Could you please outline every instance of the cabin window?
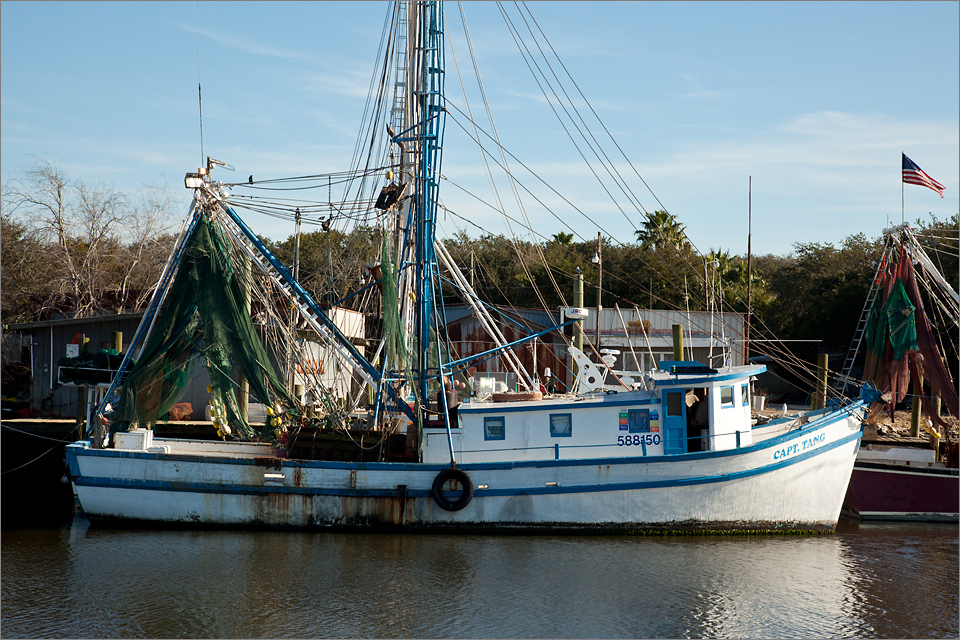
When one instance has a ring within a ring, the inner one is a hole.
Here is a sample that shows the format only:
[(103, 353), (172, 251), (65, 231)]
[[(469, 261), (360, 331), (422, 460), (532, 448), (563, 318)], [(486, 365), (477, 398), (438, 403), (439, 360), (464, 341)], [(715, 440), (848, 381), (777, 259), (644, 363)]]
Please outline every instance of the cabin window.
[(572, 423), (571, 414), (567, 413), (568, 414), (550, 414), (550, 432), (552, 437), (569, 437), (572, 433)]
[(741, 402), (742, 406), (749, 406), (750, 403), (749, 398), (749, 385), (744, 383), (741, 387)]
[(722, 407), (732, 407), (734, 404), (734, 386), (722, 386), (721, 389), (721, 393), (720, 398)]
[(484, 419), (484, 432), (485, 440), (505, 440), (505, 421), (503, 417), (488, 417)]
[(666, 393), (666, 415), (669, 417), (683, 416), (683, 411), (684, 393)]
[(650, 429), (649, 410), (645, 409), (641, 410), (633, 410), (629, 411), (628, 416), (629, 433), (649, 433)]

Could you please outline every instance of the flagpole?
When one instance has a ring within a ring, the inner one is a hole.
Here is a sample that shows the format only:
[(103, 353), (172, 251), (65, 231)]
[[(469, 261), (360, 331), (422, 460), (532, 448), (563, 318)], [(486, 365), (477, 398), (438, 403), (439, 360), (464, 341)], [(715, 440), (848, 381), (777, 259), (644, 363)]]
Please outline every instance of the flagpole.
[(903, 224), (905, 216), (904, 211), (904, 183), (902, 175), (903, 171), (903, 155), (904, 155), (902, 151), (902, 155), (901, 186), (901, 224)]

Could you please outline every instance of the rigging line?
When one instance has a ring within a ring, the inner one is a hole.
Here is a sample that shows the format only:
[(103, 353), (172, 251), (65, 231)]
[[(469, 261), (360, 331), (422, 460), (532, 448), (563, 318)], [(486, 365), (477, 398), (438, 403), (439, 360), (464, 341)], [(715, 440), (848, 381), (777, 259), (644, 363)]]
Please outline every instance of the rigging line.
[(920, 280), (923, 285), (928, 297), (938, 311), (950, 316), (954, 319), (952, 323), (957, 324), (956, 318), (960, 315), (960, 308), (955, 300), (946, 295), (939, 287), (934, 287), (933, 283), (937, 281), (924, 269), (915, 270), (920, 273)]
[[(626, 217), (629, 223), (636, 228), (616, 199), (610, 192), (606, 185), (596, 172), (590, 162), (586, 157), (570, 131), (567, 125), (560, 116), (534, 70), (531, 64), (524, 52), (525, 44), (522, 48), (518, 33), (515, 33), (515, 28), (499, 2), (498, 5), (507, 24), (512, 37), (533, 76), (551, 109), (567, 135), (577, 150), (581, 158), (620, 212)], [(558, 103), (560, 102), (558, 97), (554, 91), (554, 96)], [(536, 63), (532, 63), (538, 70), (539, 68)], [(575, 122), (573, 122), (574, 128), (578, 129)]]
[[(257, 205), (253, 203), (245, 203), (241, 201), (230, 201), (230, 205), (272, 217), (289, 221), (296, 221), (295, 213), (291, 214), (288, 207), (280, 207)], [(359, 224), (356, 226), (369, 227), (370, 216), (365, 215), (366, 209), (359, 212), (341, 215), (336, 219), (343, 222), (352, 221)], [(321, 226), (330, 222), (318, 219), (303, 218), (301, 223), (312, 226)], [(341, 233), (348, 225), (344, 224), (342, 229), (335, 226), (330, 229)], [(305, 211), (301, 209), (301, 213), (308, 214), (317, 213), (313, 208)]]
[[(477, 127), (472, 115), (472, 110), (467, 95), (465, 85), (463, 81), (453, 43), (452, 34), (449, 30), (446, 35), (449, 44), (454, 66), (463, 98), (465, 107), (468, 113), (468, 119), (473, 126), (475, 134)], [(478, 151), (484, 170), (486, 177), (494, 197), (500, 209), (504, 208), (503, 204), (496, 186), (489, 164), (483, 151), (478, 144)], [(463, 12), (462, 2), (457, 2), (460, 10), (462, 24), (469, 44), (469, 37)], [(476, 63), (474, 59), (475, 73), (478, 73), (476, 69)], [(480, 85), (482, 94), (482, 85), (477, 79)]]
[[(288, 196), (269, 194), (260, 195), (246, 194), (230, 194), (223, 199), (229, 200), (233, 198), (255, 202), (275, 203), (290, 207), (292, 211), (294, 206), (303, 207), (308, 204), (312, 204), (315, 209), (326, 211), (334, 204), (330, 197), (324, 200), (313, 198), (305, 199)], [(345, 200), (339, 205), (340, 209), (348, 208), (357, 209), (373, 208), (374, 198), (364, 198), (359, 200)]]
[[(315, 225), (319, 225), (325, 222), (320, 216), (315, 220), (305, 216), (315, 215), (322, 211), (326, 211), (327, 207), (323, 205), (309, 204), (299, 204), (295, 201), (289, 203), (255, 199), (242, 199), (236, 200), (226, 197), (225, 201), (233, 205), (264, 212), (270, 212), (274, 215), (282, 216), (295, 221), (297, 209), (300, 211), (303, 223)], [(352, 220), (366, 220), (370, 218), (369, 214), (372, 208), (363, 203), (342, 210), (336, 218)]]
[[(519, 185), (559, 222), (572, 233), (586, 243), (586, 239), (581, 235), (568, 223), (561, 218), (541, 200), (528, 188), (522, 182), (516, 181)], [(596, 225), (596, 222), (553, 188), (528, 167), (521, 162), (513, 155), (506, 152), (543, 184), (562, 199), (589, 222)], [(450, 182), (455, 186), (463, 190), (470, 195), (502, 215), (506, 215), (503, 211), (484, 201), (477, 196), (467, 191), (455, 183), (451, 181)], [(469, 132), (467, 132), (465, 127), (453, 116), (453, 121), (459, 125), (469, 137)], [(475, 140), (478, 144), (480, 148), (484, 150), (488, 155), (492, 156), (479, 142)], [(500, 164), (500, 168), (507, 172), (509, 171)], [(520, 221), (510, 218), (512, 220), (522, 225)], [(441, 176), (445, 180), (450, 180), (445, 176)], [(485, 133), (489, 138), (493, 139), (490, 135)], [(500, 145), (494, 139), (494, 144)], [(456, 110), (462, 112), (454, 106)], [(517, 180), (514, 175), (513, 180)], [(448, 115), (453, 115), (448, 113)]]
[[(593, 170), (591, 166), (591, 170), (598, 179), (598, 180), (604, 188), (604, 189), (611, 198), (611, 199), (617, 207), (617, 208), (621, 210), (622, 214), (623, 212), (625, 216), (626, 215), (623, 211), (623, 210), (619, 205), (616, 200), (610, 193), (599, 179), (599, 178)], [(641, 205), (638, 210), (643, 212), (649, 221), (650, 220), (650, 216), (646, 214), (646, 213), (643, 209), (642, 205)], [(629, 216), (628, 218), (628, 222), (630, 222), (631, 226), (633, 226), (635, 230), (637, 229), (635, 225), (633, 224), (632, 220), (629, 219)], [(610, 168), (605, 165), (604, 165), (608, 172), (608, 173), (610, 172)], [(624, 194), (628, 196), (628, 200), (632, 194), (632, 192), (629, 194), (626, 193)], [(589, 168), (590, 165), (589, 162), (586, 161), (586, 158), (584, 158), (584, 160), (587, 164)], [(692, 242), (688, 243), (695, 249), (696, 248), (693, 244)], [(693, 265), (688, 263), (690, 262), (687, 259), (688, 264), (691, 268), (692, 270)], [(637, 204), (634, 204), (634, 208), (638, 208), (637, 207), (636, 205), (639, 203), (635, 203)], [(505, 16), (505, 11), (504, 13), (501, 7), (501, 11)], [(623, 191), (623, 187), (621, 185), (621, 191)], [(588, 132), (589, 131), (589, 127), (587, 127)], [(589, 141), (587, 141), (588, 143), (589, 146)], [(601, 162), (603, 165), (602, 159)], [(616, 174), (619, 176), (619, 173)], [(569, 101), (569, 97), (568, 95), (568, 99)], [(579, 116), (579, 112), (577, 112), (578, 114)], [(581, 152), (581, 156), (582, 158), (582, 154)], [(616, 178), (614, 178), (615, 180), (616, 182)], [(565, 106), (564, 109), (566, 110)], [(574, 109), (576, 110), (575, 106)], [(577, 127), (578, 129), (580, 128), (578, 127)], [(515, 39), (516, 41), (516, 36)], [(548, 64), (549, 66), (549, 61)], [(552, 66), (551, 69), (552, 71)], [(542, 91), (542, 86), (541, 89)], [(569, 131), (568, 134), (569, 136)], [(598, 145), (599, 147), (599, 142)], [(601, 149), (602, 151), (602, 146)], [(585, 122), (584, 124), (586, 124)], [(609, 233), (608, 235), (610, 235)], [(542, 53), (542, 50), (541, 51)], [(548, 101), (549, 103), (549, 100)], [(572, 101), (571, 102), (572, 104)], [(572, 118), (571, 119), (572, 121)], [(582, 121), (582, 118), (581, 119)], [(562, 121), (561, 122), (562, 124)], [(566, 127), (565, 128), (566, 130)], [(609, 132), (608, 133), (609, 135)], [(596, 152), (595, 153), (596, 155)], [(598, 158), (599, 160), (599, 157)], [(608, 159), (609, 161), (609, 158)], [(622, 177), (621, 178), (622, 180)], [(635, 199), (635, 196), (634, 197)], [(699, 280), (699, 277), (698, 278)]]
[[(627, 162), (630, 167), (664, 211), (666, 208), (636, 169), (594, 109), (590, 102), (579, 87), (577, 83), (558, 55), (542, 30), (531, 12), (524, 1), (524, 7), (526, 7), (531, 19), (544, 38), (559, 63), (570, 79), (577, 91), (583, 99), (607, 135)], [(637, 200), (639, 204), (639, 199), (634, 196)]]
[(63, 438), (58, 439), (29, 432), (24, 430), (17, 429), (6, 424), (0, 424), (2, 428), (40, 439), (50, 440), (58, 444), (68, 441), (68, 439), (73, 437), (74, 431)]
[[(543, 50), (526, 17), (518, 4), (514, 2), (518, 9), (526, 27), (538, 49), (543, 60), (547, 66), (570, 107), (577, 116), (582, 124), (582, 128), (576, 123), (565, 106), (564, 111), (599, 161), (612, 179), (635, 208), (649, 218), (643, 206), (629, 188), (618, 170), (586, 122), (558, 76)], [(624, 215), (635, 231), (639, 229), (624, 211)], [(541, 31), (544, 40), (549, 47), (549, 40)], [(524, 6), (532, 19), (532, 13), (528, 7)], [(590, 140), (584, 135), (584, 131), (590, 136)], [(551, 47), (551, 51), (556, 55), (555, 51)], [(559, 100), (558, 96), (558, 103), (563, 104)]]
[[(623, 283), (634, 287), (642, 293), (655, 297), (657, 301), (669, 307), (680, 308), (645, 287), (644, 283), (634, 279), (626, 280), (621, 276), (608, 271), (611, 278)], [(475, 227), (486, 234), (495, 235), (491, 231), (466, 218), (441, 204), (442, 208), (450, 214)], [(678, 286), (677, 282), (665, 278), (663, 270), (657, 270), (658, 276), (664, 284)], [(632, 300), (623, 297), (609, 290), (603, 291), (615, 296), (618, 300), (635, 304)], [(554, 265), (548, 265), (550, 269), (556, 270), (572, 278), (572, 274)], [(481, 203), (491, 206), (470, 192), (455, 184), (451, 183), (473, 197), (477, 198)], [(580, 255), (568, 249), (563, 250), (570, 257), (580, 259)], [(641, 258), (643, 264), (653, 269), (656, 268), (645, 260)], [(549, 240), (545, 236), (539, 235), (542, 239)], [(513, 221), (521, 224), (518, 220)]]
[[(470, 55), (479, 90), (486, 110), (492, 133), (498, 144), (501, 148), (500, 153), (502, 161), (504, 167), (515, 199), (528, 229), (532, 229), (532, 225), (526, 211), (521, 198), (513, 175), (509, 168), (509, 163), (499, 143), (499, 136), (481, 77), (477, 62), (476, 56), (472, 41), (467, 24), (462, 2), (458, 4)], [(551, 273), (548, 269), (547, 273), (555, 290), (559, 295), (564, 304), (566, 304), (563, 294)], [(474, 138), (478, 140), (479, 136), (471, 113), (468, 114), (468, 118), (474, 126)], [(542, 250), (538, 243), (534, 243), (542, 261), (546, 264), (546, 260)], [(541, 303), (546, 306), (539, 288), (534, 283), (534, 289), (537, 296), (541, 299)], [(465, 106), (469, 107), (469, 103), (464, 89), (464, 96)], [(489, 173), (489, 166), (481, 150), (481, 157), (484, 157), (484, 163)], [(497, 200), (501, 208), (505, 209), (500, 201), (498, 193)], [(524, 265), (525, 272), (529, 278), (529, 273)], [(493, 185), (492, 174), (490, 178)], [(534, 282), (532, 278), (530, 282)]]
[[(931, 327), (933, 335), (939, 346), (941, 357), (945, 357), (948, 352), (943, 341), (943, 335), (944, 331), (939, 330), (939, 327), (946, 327), (947, 323), (943, 313), (946, 311), (940, 304), (935, 304), (933, 310), (940, 324)], [(924, 286), (929, 287), (926, 274), (923, 274), (923, 282)], [(956, 319), (954, 323), (956, 326)], [(928, 319), (930, 314), (928, 313)]]
[[(532, 14), (529, 8), (524, 3), (524, 7), (528, 10), (527, 11), (531, 18), (537, 26), (538, 29), (543, 37), (544, 40), (550, 48), (554, 56), (563, 68), (567, 75), (570, 79), (585, 102), (590, 108), (591, 111), (601, 125), (608, 136), (617, 148), (621, 153), (628, 164), (634, 171), (634, 172), (651, 194), (657, 201), (660, 205), (663, 210), (666, 211), (666, 209), (660, 201), (653, 192), (652, 190), (639, 173), (627, 157), (615, 140), (612, 135), (603, 123), (599, 116), (592, 107), (590, 103), (580, 90), (579, 87), (568, 70), (567, 70), (559, 56), (550, 44), (546, 36), (540, 28)], [(636, 202), (634, 204), (634, 208), (638, 208), (638, 210), (642, 212), (648, 221), (652, 222), (659, 228), (660, 225), (656, 224), (656, 222), (652, 220), (650, 216), (646, 211), (644, 207), (640, 204), (639, 200), (628, 187), (629, 192), (628, 199), (631, 195)], [(702, 257), (702, 253), (691, 240), (690, 242), (688, 237), (688, 240), (691, 246), (696, 252), (696, 253)], [(628, 220), (635, 230), (638, 230), (631, 220), (626, 215), (624, 211), (620, 209), (624, 216), (628, 218)], [(616, 205), (616, 201), (608, 191), (608, 195), (611, 195), (611, 198)], [(584, 121), (584, 125), (586, 128), (589, 132), (589, 125), (588, 127)], [(501, 13), (505, 16), (506, 14), (501, 7)], [(688, 266), (692, 269), (693, 265), (688, 262)], [(618, 177), (619, 175), (622, 181), (623, 180), (619, 173), (620, 172), (616, 172)], [(579, 110), (578, 112), (574, 106), (574, 110), (575, 110), (579, 117)], [(551, 68), (548, 61), (547, 63), (552, 72), (552, 66)], [(609, 159), (604, 152), (604, 156), (609, 160)], [(603, 149), (601, 148), (598, 141), (598, 148)], [(610, 163), (612, 167), (613, 165), (612, 160)], [(571, 105), (573, 104), (571, 99), (570, 101)], [(616, 207), (620, 208), (618, 203)], [(547, 57), (544, 56), (545, 62)], [(624, 180), (623, 184), (626, 185), (626, 183)], [(697, 274), (698, 280), (699, 278), (699, 274)], [(525, 17), (524, 19), (525, 23), (526, 21)], [(610, 170), (608, 167), (608, 173)], [(534, 38), (536, 42), (536, 38), (534, 37)], [(584, 159), (586, 163), (586, 159), (584, 158)], [(607, 189), (604, 187), (605, 191)], [(623, 190), (623, 187), (620, 188)], [(522, 17), (522, 11), (521, 14)], [(528, 27), (529, 30), (529, 24)], [(568, 98), (569, 101), (569, 95)], [(599, 176), (598, 179), (599, 182)], [(498, 5), (499, 7), (499, 2)], [(531, 33), (532, 35), (532, 30)], [(542, 49), (541, 52), (542, 54)], [(558, 81), (559, 83), (559, 78)], [(561, 86), (562, 88), (562, 83)], [(542, 91), (542, 86), (541, 89)], [(569, 131), (568, 134), (569, 136)], [(589, 146), (589, 141), (588, 144)], [(592, 167), (591, 170), (592, 172)], [(566, 92), (565, 93), (566, 96)], [(566, 131), (566, 127), (565, 128)], [(579, 131), (579, 127), (578, 128)], [(589, 163), (588, 164), (589, 167)]]
[[(931, 284), (932, 277), (923, 270), (917, 270), (920, 274), (919, 282), (924, 287), (920, 294), (926, 293), (928, 303), (932, 303), (932, 311), (936, 313), (939, 323), (932, 326), (940, 334), (939, 327), (946, 327), (950, 324), (957, 325), (959, 312), (952, 299), (945, 299), (938, 294)], [(947, 321), (947, 316), (952, 320), (949, 324)], [(953, 303), (951, 306), (947, 303)]]
[[(955, 258), (960, 257), (960, 252), (956, 251), (952, 251), (948, 248), (931, 247), (930, 251), (938, 256), (939, 261), (939, 255), (943, 254), (949, 257)], [(941, 267), (942, 270), (942, 264)]]
[[(493, 286), (501, 297), (505, 302), (503, 306), (507, 306), (512, 310), (525, 322), (519, 312), (519, 308), (514, 305), (511, 301), (512, 296), (508, 296), (500, 287), (494, 274), (486, 263), (482, 259), (478, 257), (477, 262), (481, 269), (486, 275), (486, 281)], [(523, 324), (532, 334), (533, 331), (529, 325)], [(548, 313), (552, 313), (548, 308)], [(461, 218), (458, 214), (456, 217)]]
[[(385, 21), (385, 41), (382, 45), (380, 50), (383, 54), (384, 63), (377, 89), (377, 98), (375, 102), (375, 114), (371, 116), (367, 131), (370, 131), (370, 143), (367, 154), (367, 167), (375, 160), (373, 156), (375, 148), (380, 150), (379, 161), (375, 164), (384, 165), (389, 164), (390, 145), (377, 143), (386, 135), (385, 128), (379, 124), (389, 120), (388, 114), (392, 108), (390, 85), (392, 78), (395, 84), (397, 79), (392, 75), (399, 67), (397, 58), (399, 45), (400, 8), (398, 3), (389, 20), (389, 32)], [(358, 195), (362, 192), (366, 184), (365, 180), (358, 188)]]
[[(594, 225), (607, 235), (610, 239), (622, 247), (627, 247), (627, 244), (619, 240), (574, 204), (567, 198), (553, 187), (499, 143), (488, 133), (481, 128), (479, 130), (496, 145), (501, 148), (515, 161), (526, 170), (549, 190), (556, 195), (589, 222)], [(517, 180), (517, 183), (547, 211), (577, 237), (586, 242), (586, 239), (564, 221), (549, 207), (541, 200), (527, 187), (521, 181)], [(694, 273), (698, 282), (702, 281), (702, 277), (699, 273), (699, 270), (694, 267), (688, 256), (678, 253), (678, 257), (682, 263), (689, 267), (692, 273)], [(448, 115), (459, 125), (466, 135), (470, 136), (470, 134), (461, 122), (459, 122), (452, 112), (448, 111)], [(464, 116), (469, 117), (464, 112), (448, 101), (448, 107), (451, 107)], [(691, 241), (689, 244), (696, 254), (703, 260), (703, 256)], [(658, 254), (658, 260), (666, 267), (663, 257)], [(480, 147), (497, 162), (495, 158), (481, 145)], [(679, 282), (669, 282), (675, 287), (679, 288)], [(441, 175), (441, 178), (448, 180), (445, 176)], [(653, 266), (645, 261), (643, 262), (649, 266)], [(475, 196), (473, 196), (482, 202), (486, 203)], [(451, 181), (453, 185), (460, 187)], [(501, 169), (505, 169), (501, 165)]]
[[(938, 235), (926, 230), (922, 230), (917, 234), (919, 239), (928, 239), (941, 240), (956, 241), (959, 237), (956, 235), (945, 236), (943, 235)], [(937, 229), (938, 232), (947, 233), (953, 230), (947, 229)]]
[[(296, 187), (272, 187), (258, 186), (262, 183), (244, 183), (234, 183), (224, 184), (224, 186), (234, 188), (239, 187), (264, 191), (300, 191), (325, 188), (327, 184), (319, 184)], [(351, 182), (354, 178), (350, 180), (339, 181), (338, 184)], [(362, 174), (357, 177), (362, 177), (369, 174)]]
[[(66, 439), (62, 440), (46, 451), (33, 459), (17, 467), (0, 472), (0, 475), (5, 475), (13, 472), (23, 468), (35, 462), (48, 454), (58, 448), (59, 444), (67, 441)], [(4, 428), (11, 429), (11, 428), (3, 424)], [(69, 437), (72, 437), (72, 433)]]
[(336, 179), (335, 183), (339, 184), (351, 181), (361, 177), (374, 174), (388, 167), (384, 166), (371, 167), (373, 168), (347, 170), (334, 172), (277, 178), (258, 180), (253, 183), (248, 182), (224, 183), (224, 186), (232, 187), (237, 186), (247, 186), (251, 184), (264, 185), (313, 180), (322, 181)]
[[(676, 277), (659, 253), (656, 253), (658, 259), (665, 269), (660, 269), (642, 257), (640, 259), (643, 264), (649, 267), (657, 272), (661, 281), (667, 284), (675, 287), (679, 287), (679, 281), (674, 281), (664, 276), (666, 272), (672, 276)], [(463, 187), (455, 183), (444, 177), (452, 185), (469, 195), (488, 207), (492, 208), (506, 218), (528, 229), (533, 234), (545, 240), (549, 240), (549, 238), (522, 224), (522, 222), (513, 218), (501, 211), (497, 211), (494, 207)], [(616, 274), (610, 274), (617, 280), (626, 284), (631, 284), (643, 292), (653, 294), (653, 292), (644, 288), (644, 283), (631, 279), (629, 282)], [(440, 206), (449, 213), (463, 219), (470, 224), (476, 227), (485, 233), (493, 235), (492, 231), (486, 229), (471, 220), (467, 219), (446, 207), (441, 204)], [(580, 255), (568, 249), (564, 249), (568, 256), (580, 259)], [(668, 304), (664, 298), (656, 296), (658, 300)], [(628, 247), (624, 243), (620, 243), (623, 248)], [(537, 196), (531, 194), (536, 200)], [(571, 231), (575, 231), (572, 228), (568, 227)], [(547, 260), (544, 260), (545, 265)]]
[[(597, 223), (564, 196), (515, 156), (504, 148), (507, 154), (535, 178), (593, 225)], [(586, 241), (584, 237), (554, 212), (544, 203), (528, 188), (523, 183), (518, 181), (518, 184), (550, 213), (566, 228), (581, 240)], [(461, 122), (455, 117), (453, 113), (448, 111), (448, 115), (469, 137), (469, 133)], [(469, 116), (462, 111), (453, 104), (448, 102), (448, 107), (451, 107), (469, 119)], [(484, 152), (492, 158), (493, 156), (478, 140), (474, 140)], [(495, 145), (500, 146), (491, 135), (480, 129)], [(502, 170), (506, 171), (506, 168), (499, 164), (494, 157), (494, 160)], [(601, 231), (607, 231), (601, 227)], [(490, 207), (498, 211), (495, 207)], [(445, 176), (441, 176), (446, 180)]]
[[(522, 319), (518, 309), (513, 304), (509, 302), (509, 299), (494, 281), (487, 265), (481, 261), (480, 263), (481, 267), (487, 274), (489, 278), (493, 283), (501, 297), (505, 299), (512, 310)], [(585, 336), (587, 344), (599, 360), (601, 358), (601, 354), (599, 354), (594, 343), (589, 337)], [(568, 347), (572, 345), (572, 338), (567, 337), (564, 333), (560, 333), (560, 335)], [(546, 308), (546, 311), (552, 315), (552, 311)], [(621, 296), (616, 296), (620, 300), (624, 300)]]
[[(387, 12), (381, 32), (381, 37), (375, 59), (384, 61), (382, 67), (375, 65), (373, 74), (371, 78), (361, 120), (361, 128), (350, 162), (350, 166), (359, 166), (361, 151), (364, 141), (369, 137), (369, 143), (367, 157), (369, 162), (377, 136), (382, 134), (376, 124), (378, 120), (375, 114), (380, 112), (378, 107), (385, 98), (385, 88), (389, 78), (390, 61), (394, 31), (396, 20), (392, 12)], [(363, 180), (357, 190), (362, 192), (363, 186)], [(345, 188), (344, 193), (345, 198), (349, 188)]]

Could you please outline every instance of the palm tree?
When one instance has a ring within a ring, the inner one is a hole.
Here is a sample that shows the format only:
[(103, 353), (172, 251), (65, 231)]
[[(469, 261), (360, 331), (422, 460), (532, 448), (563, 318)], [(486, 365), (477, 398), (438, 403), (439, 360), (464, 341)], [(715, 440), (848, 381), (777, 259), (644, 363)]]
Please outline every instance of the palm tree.
[(686, 251), (690, 245), (685, 232), (685, 225), (679, 223), (675, 216), (664, 210), (659, 210), (647, 216), (647, 221), (643, 222), (643, 227), (635, 232), (642, 248), (652, 248), (658, 251), (670, 245)]

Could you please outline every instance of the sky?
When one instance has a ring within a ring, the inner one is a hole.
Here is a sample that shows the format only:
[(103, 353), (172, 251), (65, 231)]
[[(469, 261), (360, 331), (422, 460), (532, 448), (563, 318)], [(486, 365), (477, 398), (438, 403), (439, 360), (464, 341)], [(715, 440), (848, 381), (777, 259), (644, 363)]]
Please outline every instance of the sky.
[[(633, 174), (631, 186), (646, 211), (664, 208), (677, 217), (698, 249), (746, 253), (749, 213), (754, 254), (789, 254), (795, 243), (838, 243), (853, 233), (875, 237), (890, 223), (951, 216), (960, 210), (960, 2), (560, 2), (535, 2), (527, 5), (573, 78), (631, 163), (618, 159), (619, 170)], [(39, 158), (59, 165), (70, 177), (132, 193), (148, 185), (167, 185), (187, 209), (190, 195), (182, 178), (210, 155), (237, 167), (223, 180), (265, 179), (349, 169), (388, 7), (385, 2), (4, 2), (0, 3), (0, 181), (16, 179)], [(552, 192), (540, 195), (553, 213), (532, 200), (524, 206), (539, 239), (571, 231), (579, 241), (595, 239), (599, 230), (614, 242), (631, 242), (643, 219), (638, 211), (618, 211), (606, 199), (540, 93), (494, 3), (469, 1), (463, 7), (485, 90), (503, 146), (577, 205), (578, 215)], [(505, 232), (504, 221), (493, 209), (443, 183), (440, 200), (471, 224), (449, 215), (440, 219), (439, 234)], [(458, 128), (447, 118), (442, 174), (489, 203), (476, 148), (459, 150)], [(901, 151), (946, 188), (943, 199), (927, 188), (901, 184)], [(461, 73), (470, 69), (458, 4), (446, 3), (447, 28)], [(293, 233), (292, 223), (245, 212), (247, 223), (262, 236), (282, 240)], [(447, 52), (447, 99), (463, 109), (453, 56)], [(475, 117), (489, 130), (482, 102), (470, 102)], [(202, 85), (202, 152), (197, 85)]]

